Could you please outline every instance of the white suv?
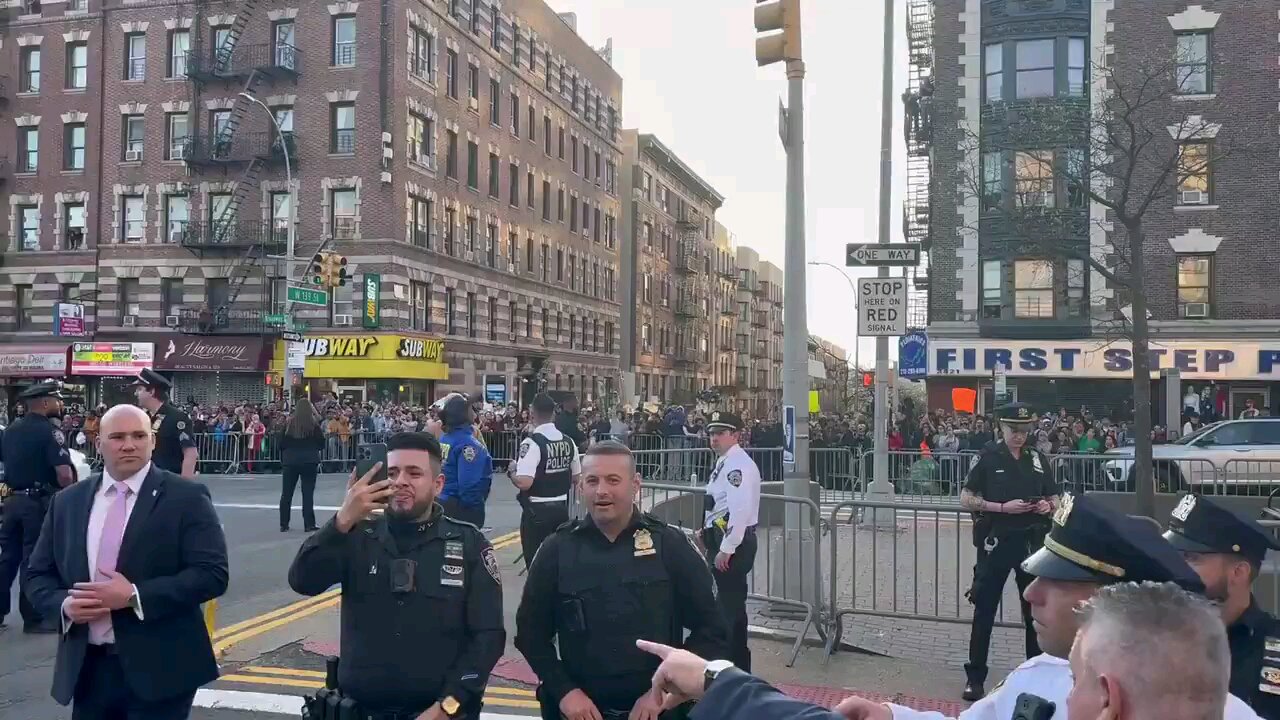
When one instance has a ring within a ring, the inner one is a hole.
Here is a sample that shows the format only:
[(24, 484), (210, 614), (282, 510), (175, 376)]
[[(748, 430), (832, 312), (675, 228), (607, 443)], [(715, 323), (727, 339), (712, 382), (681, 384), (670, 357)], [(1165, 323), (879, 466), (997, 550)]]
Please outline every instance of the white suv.
[[(1234, 486), (1233, 492), (1261, 493), (1280, 486), (1280, 416), (1222, 421), (1206, 426), (1169, 444), (1155, 445), (1153, 449), (1154, 469), (1158, 491), (1167, 492), (1204, 488), (1210, 492), (1225, 492)], [(1112, 490), (1132, 490), (1133, 447), (1108, 450), (1105, 471)]]

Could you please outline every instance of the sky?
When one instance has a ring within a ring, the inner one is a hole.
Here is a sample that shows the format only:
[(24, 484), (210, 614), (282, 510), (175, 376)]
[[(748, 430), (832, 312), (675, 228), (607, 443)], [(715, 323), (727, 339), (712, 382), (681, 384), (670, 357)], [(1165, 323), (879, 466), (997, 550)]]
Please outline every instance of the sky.
[[(727, 199), (716, 218), (730, 230), (736, 242), (755, 248), (763, 258), (784, 269), (785, 154), (778, 137), (778, 104), (788, 88), (782, 64), (758, 68), (754, 57), (754, 0), (548, 0), (557, 12), (576, 12), (579, 34), (594, 48), (613, 38), (613, 66), (623, 78), (623, 126), (656, 135)], [(806, 65), (806, 259), (830, 263), (844, 269), (845, 243), (877, 241), (878, 225), (883, 2), (865, 1), (802, 0), (803, 49)], [(862, 368), (874, 366), (875, 338), (857, 339), (854, 291), (835, 269), (810, 265), (806, 270), (808, 331), (846, 348), (852, 363), (857, 347)], [(896, 2), (893, 159), (894, 177), (890, 240), (901, 243), (901, 206), (905, 185), (905, 153), (902, 142), (902, 106), (896, 99), (907, 82), (903, 2)], [(896, 356), (896, 340), (890, 339), (890, 357)]]

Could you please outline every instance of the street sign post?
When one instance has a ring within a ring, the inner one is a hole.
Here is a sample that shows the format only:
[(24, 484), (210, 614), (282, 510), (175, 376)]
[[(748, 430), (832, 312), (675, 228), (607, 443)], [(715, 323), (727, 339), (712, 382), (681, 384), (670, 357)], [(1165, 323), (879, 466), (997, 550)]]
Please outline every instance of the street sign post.
[(884, 244), (879, 243), (849, 243), (846, 247), (846, 267), (855, 267), (871, 266), (880, 267), (911, 267), (918, 266), (920, 261), (919, 244), (909, 243)]
[(908, 282), (906, 278), (891, 278), (874, 277), (858, 279), (858, 332), (860, 336), (877, 337), (899, 336), (907, 333), (907, 308)]
[(282, 339), (289, 342), (302, 342), (302, 336), (300, 333), (293, 331), (286, 331), (281, 333)]
[(319, 306), (328, 306), (328, 291), (302, 287), (291, 286), (287, 288), (287, 301), (303, 304)]

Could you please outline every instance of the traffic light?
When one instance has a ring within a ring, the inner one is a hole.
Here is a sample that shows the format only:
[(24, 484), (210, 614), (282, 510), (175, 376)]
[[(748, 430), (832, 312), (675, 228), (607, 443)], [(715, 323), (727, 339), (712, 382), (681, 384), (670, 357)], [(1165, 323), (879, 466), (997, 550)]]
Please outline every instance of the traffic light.
[(312, 285), (322, 286), (326, 284), (326, 279), (324, 274), (327, 255), (326, 253), (317, 253), (314, 257), (312, 263), (313, 274), (312, 275)]
[(869, 388), (873, 386), (875, 381), (875, 376), (874, 372), (862, 372), (862, 386), (865, 388)]
[(334, 254), (330, 255), (331, 269), (330, 283), (332, 287), (340, 287), (347, 285), (348, 276), (348, 272), (346, 268), (348, 261), (346, 257), (341, 255)]
[(801, 60), (801, 33), (800, 0), (757, 0), (754, 16), (756, 30), (765, 34), (756, 38), (756, 54), (758, 65), (763, 66), (785, 61)]

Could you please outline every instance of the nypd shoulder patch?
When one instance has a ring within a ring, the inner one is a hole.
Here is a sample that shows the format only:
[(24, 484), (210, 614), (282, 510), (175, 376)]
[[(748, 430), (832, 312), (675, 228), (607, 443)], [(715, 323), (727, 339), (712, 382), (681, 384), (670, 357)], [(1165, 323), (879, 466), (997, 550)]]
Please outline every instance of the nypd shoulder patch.
[(523, 459), (528, 453), (533, 442), (532, 440), (527, 439), (520, 445), (519, 455), (519, 459)]
[(492, 547), (486, 547), (482, 554), (482, 557), (485, 568), (488, 573), (498, 585), (502, 584), (499, 565), (494, 551)]
[(462, 453), (464, 460), (469, 463), (475, 461), (477, 454), (476, 447), (469, 445), (463, 449)]
[(66, 442), (64, 433), (60, 430), (54, 430), (53, 435), (56, 442), (61, 446), (65, 446)]
[(742, 472), (736, 469), (729, 472), (727, 476), (727, 479), (730, 484), (735, 487), (739, 487), (742, 482)]
[(184, 421), (179, 420), (176, 424), (176, 428), (179, 430), (185, 430), (186, 428), (186, 422)]

